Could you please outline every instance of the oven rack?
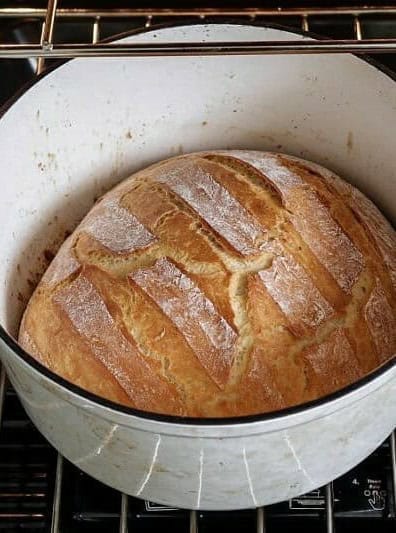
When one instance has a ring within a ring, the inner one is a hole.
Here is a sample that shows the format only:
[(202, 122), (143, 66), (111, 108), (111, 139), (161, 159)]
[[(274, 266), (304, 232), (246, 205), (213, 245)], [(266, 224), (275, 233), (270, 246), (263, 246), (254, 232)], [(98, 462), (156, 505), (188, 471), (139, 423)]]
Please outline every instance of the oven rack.
[[(313, 7), (307, 8), (298, 7), (286, 8), (138, 8), (116, 9), (58, 8), (58, 0), (48, 0), (47, 8), (17, 7), (10, 0), (9, 5), (0, 5), (0, 19), (39, 21), (41, 25), (41, 41), (27, 44), (12, 44), (0, 42), (0, 59), (19, 59), (36, 58), (36, 74), (41, 73), (45, 68), (45, 60), (84, 57), (129, 57), (184, 55), (251, 55), (267, 54), (376, 53), (396, 53), (396, 38), (369, 39), (364, 36), (364, 22), (369, 16), (396, 17), (396, 7), (383, 5), (379, 6), (340, 7), (328, 8)], [(141, 28), (149, 28), (159, 20), (168, 22), (197, 21), (204, 23), (220, 22), (225, 19), (234, 19), (247, 22), (280, 22), (288, 16), (298, 19), (300, 29), (305, 32), (310, 31), (311, 19), (318, 17), (351, 17), (353, 22), (353, 37), (348, 39), (324, 39), (319, 41), (293, 40), (289, 41), (202, 43), (123, 44), (101, 43), (101, 24), (107, 20), (127, 20)], [(91, 41), (82, 43), (58, 44), (54, 38), (56, 27), (64, 22), (81, 20), (88, 21), (90, 25)], [(60, 533), (60, 514), (62, 499), (64, 460), (59, 453), (57, 458), (50, 529), (50, 533)], [(333, 484), (329, 483), (325, 488), (325, 533), (334, 533), (334, 515)], [(396, 431), (389, 438), (393, 501), (392, 515), (396, 517)], [(122, 494), (120, 508), (119, 533), (128, 533), (128, 495)], [(7, 384), (5, 369), (0, 367), (0, 432)], [(265, 507), (256, 509), (256, 533), (265, 533)], [(189, 517), (189, 533), (198, 533), (197, 511), (191, 511)]]
[[(48, 0), (47, 8), (0, 6), (0, 18), (34, 19), (42, 21), (42, 29), (40, 42), (24, 44), (16, 44), (0, 43), (0, 58), (39, 58), (38, 65), (39, 73), (44, 67), (43, 59), (62, 59), (80, 57), (101, 57), (130, 56), (135, 57), (181, 55), (231, 55), (288, 54), (302, 53), (307, 54), (334, 53), (396, 53), (396, 38), (383, 38), (377, 39), (365, 38), (361, 23), (366, 17), (379, 15), (396, 16), (396, 7), (388, 6), (372, 6), (322, 8), (318, 7), (306, 8), (297, 7), (287, 8), (168, 8), (87, 9), (81, 8), (58, 8), (58, 0)], [(286, 17), (299, 17), (302, 31), (309, 31), (311, 18), (316, 16), (327, 17), (353, 16), (353, 39), (323, 39), (318, 41), (304, 40), (206, 43), (143, 43), (124, 44), (100, 43), (100, 24), (105, 19), (143, 19), (143, 27), (150, 27), (157, 17), (171, 22), (177, 20), (219, 21), (229, 17), (253, 21), (262, 18), (280, 21)], [(55, 25), (63, 19), (74, 20), (88, 19), (92, 22), (91, 43), (57, 44), (53, 38)]]

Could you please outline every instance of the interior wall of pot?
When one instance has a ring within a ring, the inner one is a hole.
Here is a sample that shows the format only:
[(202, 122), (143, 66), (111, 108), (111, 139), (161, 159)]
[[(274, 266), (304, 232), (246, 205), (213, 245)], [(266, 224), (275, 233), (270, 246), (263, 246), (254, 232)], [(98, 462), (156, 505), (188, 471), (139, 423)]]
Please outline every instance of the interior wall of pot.
[[(396, 122), (396, 83), (371, 65), (351, 56), (289, 56), (117, 59), (88, 59), (69, 62), (42, 79), (15, 102), (0, 120), (0, 155), (2, 178), (2, 190), (0, 196), (0, 322), (12, 335), (16, 334), (22, 311), (40, 275), (67, 234), (71, 231), (97, 198), (114, 184), (134, 171), (160, 159), (183, 153), (205, 149), (238, 148), (286, 152), (320, 163), (337, 172), (371, 196), (391, 220), (396, 221), (396, 161), (393, 129)], [(273, 29), (230, 25), (204, 25), (150, 31), (143, 39), (157, 41), (283, 39), (297, 38), (292, 34)], [(143, 36), (130, 37), (142, 41)]]

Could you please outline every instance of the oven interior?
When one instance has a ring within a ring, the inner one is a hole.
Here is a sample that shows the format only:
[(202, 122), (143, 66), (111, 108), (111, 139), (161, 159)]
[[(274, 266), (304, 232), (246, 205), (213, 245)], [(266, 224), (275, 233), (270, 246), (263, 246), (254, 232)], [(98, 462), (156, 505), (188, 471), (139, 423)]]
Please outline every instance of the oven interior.
[[(327, 486), (292, 500), (254, 510), (227, 512), (200, 512), (172, 509), (122, 495), (94, 480), (63, 459), (36, 430), (28, 418), (2, 369), (0, 383), (0, 531), (77, 532), (172, 532), (209, 533), (217, 531), (270, 533), (283, 531), (328, 532), (390, 532), (396, 529), (396, 458), (395, 433), (363, 462), (351, 471)], [(130, 8), (119, 2), (59, 2), (53, 27), (48, 34), (48, 15), (46, 2), (4, 2), (0, 8), (0, 107), (25, 84), (56, 60), (18, 59), (2, 55), (1, 45), (44, 43), (49, 36), (53, 44), (93, 43), (131, 29), (196, 20), (219, 22), (223, 20), (250, 21), (257, 23), (276, 23), (294, 29), (309, 31), (332, 39), (360, 41), (370, 39), (396, 39), (396, 8), (372, 2), (371, 7), (344, 2), (337, 7), (333, 2), (317, 2), (318, 7), (307, 2), (268, 2), (264, 7), (251, 4), (248, 10), (243, 2), (186, 4), (140, 1)], [(396, 72), (396, 45), (391, 53), (376, 54), (376, 59)], [(47, 5), (54, 7), (53, 0)]]

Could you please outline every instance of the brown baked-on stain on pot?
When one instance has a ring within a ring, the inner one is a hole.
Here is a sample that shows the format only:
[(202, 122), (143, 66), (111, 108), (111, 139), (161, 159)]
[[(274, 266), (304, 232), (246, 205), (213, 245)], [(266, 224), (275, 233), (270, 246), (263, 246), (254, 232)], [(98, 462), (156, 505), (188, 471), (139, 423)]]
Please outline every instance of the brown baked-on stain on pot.
[(352, 152), (354, 144), (353, 141), (353, 132), (351, 131), (349, 131), (347, 137), (347, 149), (349, 153)]
[(153, 412), (198, 417), (222, 417), (266, 412), (316, 399), (352, 383), (391, 358), (396, 350), (396, 238), (394, 230), (368, 198), (332, 173), (312, 163), (281, 154), (234, 150), (198, 153), (171, 158), (136, 173), (99, 199), (72, 235), (67, 238), (44, 275), (28, 305), (21, 323), (19, 341), (34, 357), (71, 382), (115, 402)]
[(56, 254), (52, 251), (48, 249), (45, 249), (43, 252), (43, 254), (45, 261), (49, 264), (54, 258)]

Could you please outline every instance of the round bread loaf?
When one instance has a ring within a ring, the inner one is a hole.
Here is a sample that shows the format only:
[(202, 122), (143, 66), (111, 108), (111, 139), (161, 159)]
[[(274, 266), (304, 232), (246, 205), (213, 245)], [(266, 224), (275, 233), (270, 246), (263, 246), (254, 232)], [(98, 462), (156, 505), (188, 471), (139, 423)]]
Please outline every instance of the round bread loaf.
[(173, 158), (136, 173), (100, 199), (61, 248), (31, 298), (21, 324), (19, 340), (22, 346), (42, 363), (71, 382), (108, 399), (146, 411), (196, 417), (224, 417), (266, 412), (315, 399), (348, 385), (393, 357), (396, 351), (396, 234), (390, 224), (362, 193), (327, 170), (315, 164), (285, 155), (247, 151), (221, 151), (200, 153)]

